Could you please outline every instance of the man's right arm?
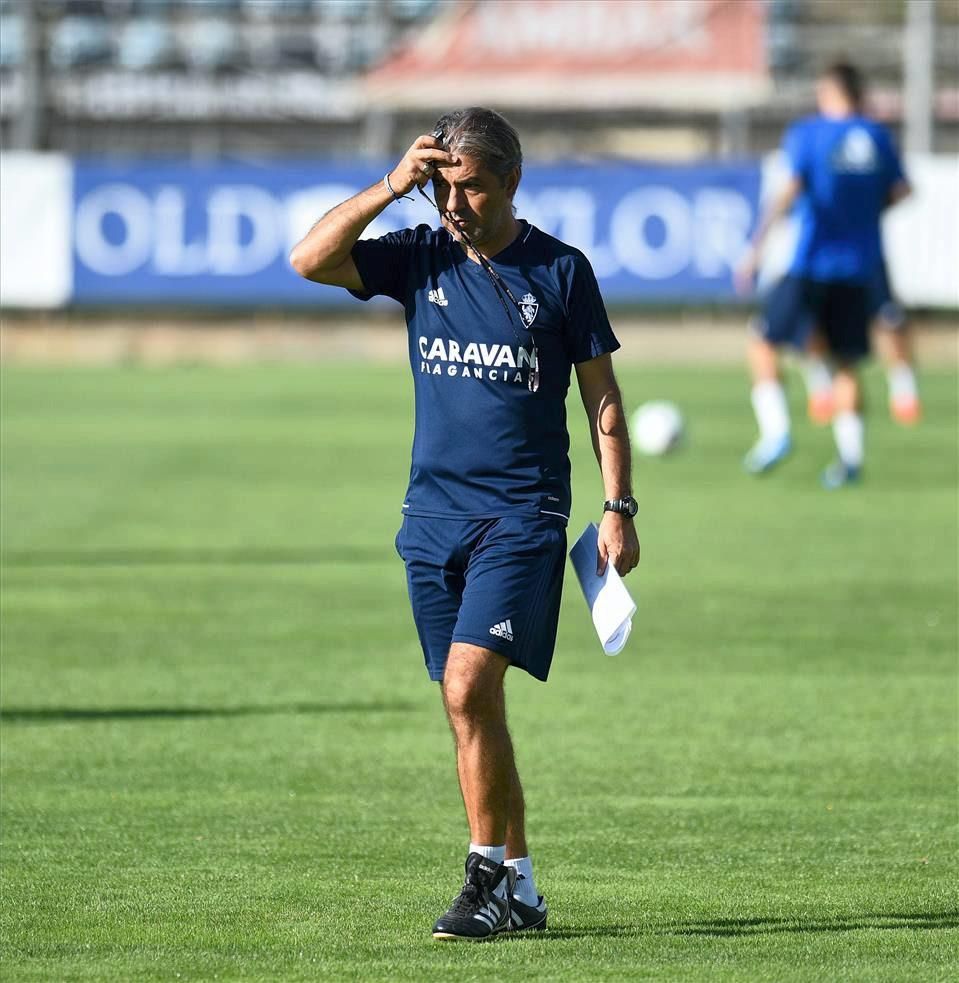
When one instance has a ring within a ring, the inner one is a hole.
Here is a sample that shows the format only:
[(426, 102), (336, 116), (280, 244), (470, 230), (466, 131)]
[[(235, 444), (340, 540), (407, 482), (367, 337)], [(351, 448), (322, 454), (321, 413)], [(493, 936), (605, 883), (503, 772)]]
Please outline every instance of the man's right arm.
[(893, 207), (908, 197), (912, 194), (912, 188), (904, 171), (900, 156), (890, 131), (883, 126), (878, 126), (877, 131), (878, 141), (883, 155), (885, 159), (888, 188), (883, 206), (883, 210)]
[(912, 194), (912, 187), (905, 178), (899, 180), (890, 188), (885, 207), (890, 208), (898, 204)]
[(762, 259), (764, 248), (770, 232), (777, 223), (788, 214), (803, 191), (803, 181), (795, 174), (791, 174), (786, 184), (773, 198), (763, 213), (752, 238), (751, 242), (734, 275), (734, 282), (738, 292), (745, 294), (753, 290)]
[(802, 122), (789, 126), (784, 136), (782, 152), (788, 163), (789, 174), (788, 178), (766, 206), (745, 253), (734, 273), (734, 285), (739, 293), (746, 294), (752, 292), (761, 263), (764, 249), (771, 229), (788, 214), (804, 191), (808, 143), (806, 126)]
[[(365, 288), (351, 255), (354, 245), (367, 227), (395, 198), (384, 181), (380, 181), (334, 208), (321, 218), (294, 248), (289, 257), (291, 265), (301, 276), (312, 281), (357, 290)], [(425, 135), (418, 138), (397, 166), (387, 177), (396, 195), (405, 195), (415, 187), (423, 185), (430, 177), (435, 166), (457, 162), (458, 158), (440, 149), (439, 141)]]

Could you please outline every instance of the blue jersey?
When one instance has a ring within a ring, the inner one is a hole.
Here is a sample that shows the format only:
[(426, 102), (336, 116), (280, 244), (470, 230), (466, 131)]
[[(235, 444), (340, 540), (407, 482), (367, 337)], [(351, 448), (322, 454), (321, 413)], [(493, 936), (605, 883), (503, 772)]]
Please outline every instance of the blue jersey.
[[(550, 514), (568, 518), (571, 505), (569, 447), (565, 406), (572, 365), (616, 350), (620, 346), (613, 333), (589, 261), (578, 251), (524, 222), (519, 236), (491, 261), (521, 307), (509, 316), (486, 272), (470, 258), (445, 229), (434, 230), (424, 225), (356, 243), (351, 254), (366, 290), (353, 293), (362, 300), (385, 294), (405, 306), (415, 393), (415, 421), (410, 480), (402, 511), (411, 515), (492, 519), (517, 512)], [(533, 339), (538, 350), (540, 382), (536, 393), (528, 388)]]
[(826, 282), (843, 281), (864, 282), (872, 277), (881, 260), (880, 218), (893, 186), (904, 178), (901, 164), (888, 131), (875, 121), (859, 116), (840, 119), (817, 116), (799, 121), (789, 128), (784, 138), (784, 148), (793, 175), (801, 181), (803, 190), (797, 204), (800, 232), (790, 271), (793, 275)]

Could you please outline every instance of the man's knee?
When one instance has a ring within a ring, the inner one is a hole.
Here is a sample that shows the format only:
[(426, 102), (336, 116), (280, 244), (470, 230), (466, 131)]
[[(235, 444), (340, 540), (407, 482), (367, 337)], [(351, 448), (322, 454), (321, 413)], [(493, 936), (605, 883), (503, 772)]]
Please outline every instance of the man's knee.
[(444, 673), (443, 686), (443, 696), (446, 709), (452, 720), (476, 718), (501, 715), (503, 703), (501, 696), (505, 671), (509, 664), (507, 659), (499, 654), (477, 646), (455, 643), (451, 648)]

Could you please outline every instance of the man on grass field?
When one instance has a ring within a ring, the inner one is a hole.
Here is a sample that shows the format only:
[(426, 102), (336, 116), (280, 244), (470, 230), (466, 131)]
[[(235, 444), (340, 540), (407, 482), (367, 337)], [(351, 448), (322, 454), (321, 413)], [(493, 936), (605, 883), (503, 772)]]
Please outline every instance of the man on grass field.
[[(510, 665), (547, 680), (557, 631), (571, 499), (565, 400), (574, 366), (605, 490), (596, 564), (601, 572), (609, 561), (624, 575), (639, 561), (626, 417), (610, 359), (617, 347), (590, 264), (580, 252), (515, 217), (512, 201), (523, 172), (519, 135), (499, 113), (475, 107), (442, 116), (431, 135), (419, 136), (390, 174), (324, 215), (291, 253), (291, 265), (308, 280), (345, 287), (362, 301), (383, 294), (405, 306), (415, 393), (415, 429), (410, 480), (395, 546), (405, 563), (412, 611), (431, 680), (438, 681), (455, 743), (458, 775), (471, 835), (463, 890), (432, 928), (435, 938), (480, 940), (504, 932), (546, 928), (548, 907), (536, 888), (525, 832), (524, 800), (506, 720), (504, 677)], [(430, 182), (442, 221), (439, 230), (423, 225), (372, 240), (359, 238), (383, 209)]]
[[(753, 245), (737, 274), (740, 289), (749, 289), (770, 229), (796, 205), (798, 209), (799, 234), (789, 272), (766, 297), (763, 314), (754, 322), (748, 357), (754, 381), (751, 396), (760, 437), (743, 462), (747, 472), (767, 473), (790, 453), (792, 445), (789, 411), (778, 367), (778, 349), (787, 344), (809, 354), (806, 369), (812, 419), (832, 420), (838, 459), (822, 473), (822, 485), (831, 490), (859, 481), (864, 459), (864, 430), (858, 365), (869, 353), (869, 320), (892, 298), (885, 280), (880, 223), (883, 212), (911, 193), (889, 131), (863, 114), (864, 82), (857, 68), (839, 61), (822, 72), (817, 83), (818, 114), (791, 125), (783, 142), (790, 173), (789, 181), (766, 212), (755, 233)], [(899, 342), (890, 400), (897, 419), (914, 423), (920, 413), (915, 382), (903, 339)], [(837, 365), (832, 379), (824, 357), (828, 354)], [(887, 303), (884, 319), (896, 321)]]

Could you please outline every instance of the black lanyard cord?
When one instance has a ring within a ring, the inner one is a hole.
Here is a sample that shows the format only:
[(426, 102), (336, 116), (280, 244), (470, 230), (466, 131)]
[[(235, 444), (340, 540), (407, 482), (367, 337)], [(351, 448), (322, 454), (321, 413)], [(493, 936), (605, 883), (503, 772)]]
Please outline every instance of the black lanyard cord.
[[(463, 230), (459, 229), (459, 233), (468, 249), (472, 251), (488, 278), (506, 314), (509, 325), (521, 349), (526, 350), (525, 344), (514, 326), (515, 312), (519, 313), (522, 325), (529, 334), (531, 347), (531, 361), (527, 384), (530, 392), (538, 392), (540, 379), (539, 353), (531, 327), (522, 320), (522, 307), (503, 278), (477, 249), (469, 237)], [(453, 221), (449, 212), (442, 212), (433, 200), (421, 187), (417, 186), (419, 192), (439, 213), (443, 217), (448, 217)], [(504, 298), (504, 293), (513, 306), (512, 311)]]

